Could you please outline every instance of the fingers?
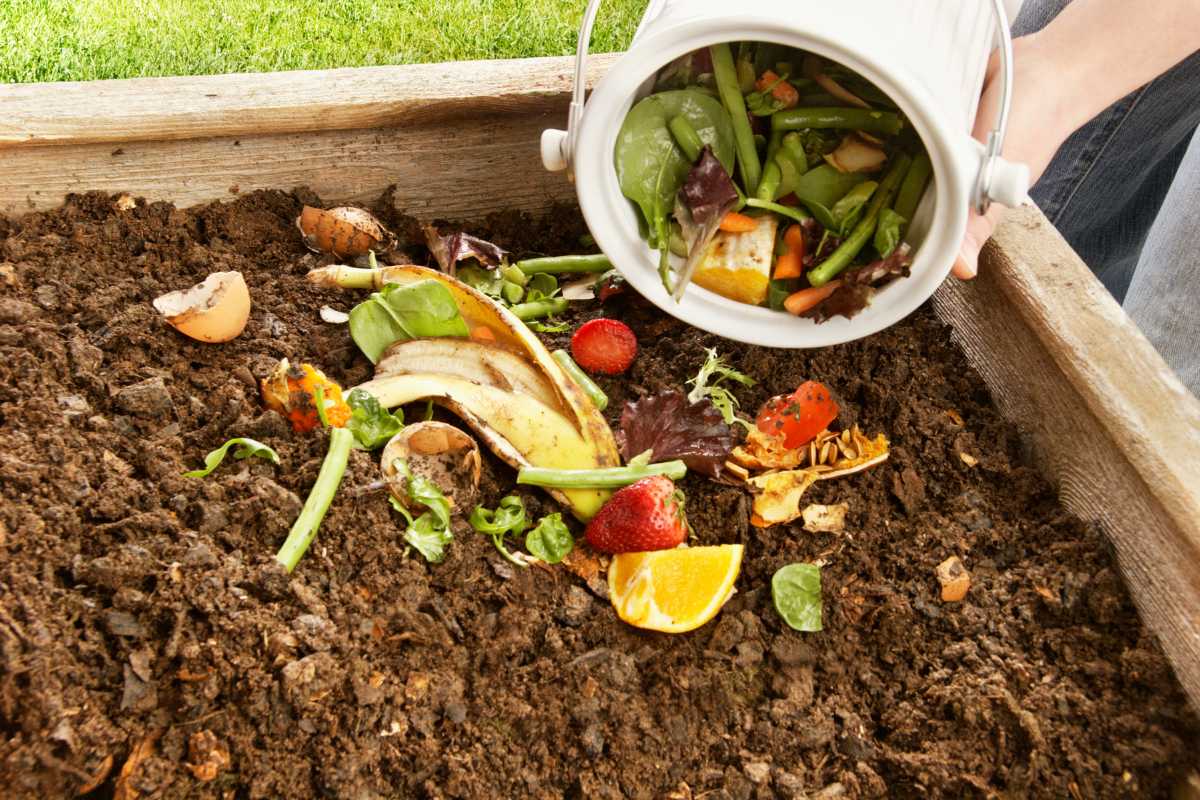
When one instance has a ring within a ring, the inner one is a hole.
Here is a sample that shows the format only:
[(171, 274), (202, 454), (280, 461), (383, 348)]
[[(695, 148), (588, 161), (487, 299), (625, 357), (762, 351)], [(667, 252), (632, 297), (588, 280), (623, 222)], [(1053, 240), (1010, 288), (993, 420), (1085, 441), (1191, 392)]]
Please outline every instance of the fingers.
[(965, 236), (952, 269), (954, 276), (963, 280), (973, 279), (977, 275), (979, 256), (983, 246), (990, 237), (1002, 218), (1006, 208), (998, 204), (992, 204), (987, 213), (981, 216), (975, 210), (970, 211)]

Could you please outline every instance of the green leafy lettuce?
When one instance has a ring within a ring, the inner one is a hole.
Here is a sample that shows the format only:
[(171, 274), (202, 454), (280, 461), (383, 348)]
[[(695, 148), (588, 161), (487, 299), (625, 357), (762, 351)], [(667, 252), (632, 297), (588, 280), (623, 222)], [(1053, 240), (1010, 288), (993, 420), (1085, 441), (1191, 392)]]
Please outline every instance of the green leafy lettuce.
[(355, 388), (348, 394), (347, 403), (353, 412), (346, 426), (354, 435), (359, 445), (364, 449), (370, 451), (382, 446), (403, 428), (403, 412), (399, 408), (394, 414), (383, 408), (374, 396), (362, 389)]
[(503, 498), (496, 510), (490, 510), (482, 506), (477, 506), (469, 516), (468, 521), (477, 532), (489, 536), (499, 553), (507, 560), (518, 566), (524, 567), (528, 566), (528, 561), (523, 555), (510, 552), (505, 545), (505, 536), (509, 534), (518, 535), (527, 528), (526, 513), (521, 497), (510, 495)]
[(397, 459), (395, 463), (396, 471), (403, 476), (407, 496), (412, 504), (424, 506), (427, 510), (415, 519), (408, 509), (394, 497), (390, 498), (392, 505), (407, 521), (408, 525), (404, 535), (405, 541), (419, 552), (430, 563), (439, 563), (445, 558), (445, 548), (453, 538), (449, 529), (450, 521), (450, 504), (441, 491), (433, 482), (422, 476), (414, 474), (403, 459)]
[(724, 381), (729, 380), (747, 386), (753, 386), (755, 382), (753, 378), (732, 368), (718, 354), (715, 348), (711, 348), (707, 351), (707, 357), (698, 374), (687, 382), (693, 387), (687, 396), (688, 401), (693, 404), (707, 398), (719, 412), (727, 425), (738, 423), (743, 425), (749, 429), (749, 424), (735, 414), (740, 402), (726, 387), (719, 385)]
[(554, 564), (561, 562), (574, 548), (574, 538), (562, 518), (562, 514), (557, 512), (544, 516), (526, 536), (525, 544), (528, 551), (537, 558), (547, 563)]
[(903, 216), (892, 209), (886, 208), (881, 211), (874, 237), (874, 246), (880, 257), (884, 259), (888, 258), (899, 244), (903, 227), (908, 222)]
[(469, 331), (448, 288), (440, 282), (430, 279), (407, 284), (389, 284), (352, 309), (349, 316), (349, 326), (352, 339), (364, 354), (375, 364), (392, 343), (416, 338), (449, 337), (467, 337)]
[(229, 440), (219, 447), (205, 455), (205, 468), (182, 473), (184, 477), (203, 478), (210, 474), (222, 463), (230, 448), (236, 447), (234, 458), (239, 460), (254, 457), (263, 458), (277, 465), (280, 464), (278, 454), (272, 448), (254, 439), (243, 437), (237, 437)]

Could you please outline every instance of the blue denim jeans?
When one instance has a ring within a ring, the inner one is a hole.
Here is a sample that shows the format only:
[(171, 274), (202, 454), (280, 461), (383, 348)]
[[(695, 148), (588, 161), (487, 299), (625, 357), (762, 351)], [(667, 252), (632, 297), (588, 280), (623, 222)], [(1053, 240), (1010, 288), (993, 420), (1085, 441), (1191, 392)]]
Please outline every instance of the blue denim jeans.
[[(1067, 140), (1029, 194), (1105, 285), (1192, 392), (1200, 397), (1200, 128), (1200, 55), (1199, 51), (1169, 71), (1113, 104)], [(1043, 28), (1071, 0), (1026, 0), (1012, 28), (1017, 36)], [(1120, 70), (1121, 53), (1112, 54), (1113, 70)]]

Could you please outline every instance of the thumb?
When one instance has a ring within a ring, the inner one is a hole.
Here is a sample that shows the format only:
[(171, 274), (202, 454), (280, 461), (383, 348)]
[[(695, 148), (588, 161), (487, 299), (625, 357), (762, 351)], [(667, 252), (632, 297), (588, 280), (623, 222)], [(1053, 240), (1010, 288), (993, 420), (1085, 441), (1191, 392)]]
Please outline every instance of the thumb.
[(990, 237), (1003, 216), (1005, 207), (998, 204), (992, 204), (986, 214), (980, 215), (973, 210), (970, 211), (965, 235), (951, 272), (958, 278), (964, 280), (974, 279), (978, 271), (978, 259), (983, 246)]

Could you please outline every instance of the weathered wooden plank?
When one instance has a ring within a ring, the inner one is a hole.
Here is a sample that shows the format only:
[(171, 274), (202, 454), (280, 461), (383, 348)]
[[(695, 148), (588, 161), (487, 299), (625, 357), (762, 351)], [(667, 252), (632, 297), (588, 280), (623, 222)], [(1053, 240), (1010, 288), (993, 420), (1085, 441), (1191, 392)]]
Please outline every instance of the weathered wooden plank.
[(397, 203), (419, 217), (472, 217), (503, 207), (542, 211), (554, 202), (574, 199), (573, 187), (559, 174), (547, 173), (540, 164), (539, 137), (542, 129), (565, 122), (566, 100), (544, 101), (541, 112), (481, 116), (454, 123), (361, 130), (218, 137), (205, 139), (56, 145), (0, 150), (0, 212), (13, 213), (58, 206), (66, 193), (89, 190), (124, 191), (153, 200), (168, 200), (182, 207), (231, 196), (236, 191), (265, 187), (290, 189), (305, 184), (330, 202), (373, 201), (388, 186), (395, 183)]
[(934, 298), (937, 311), (955, 328), (955, 338), (991, 389), (1000, 410), (1029, 434), (1045, 474), (1054, 482), (1065, 506), (1084, 520), (1098, 522), (1114, 544), (1123, 575), (1147, 625), (1156, 633), (1193, 703), (1200, 708), (1200, 406), (1069, 246), (1036, 209), (1021, 209), (1008, 217), (985, 252), (979, 279), (968, 284), (949, 280)]
[[(0, 149), (54, 143), (69, 145), (186, 139), (415, 126), (456, 118), (544, 111), (546, 98), (555, 99), (570, 91), (573, 83), (574, 58), (543, 58), (209, 76), (43, 84), (0, 85)], [(617, 56), (597, 55), (589, 60), (589, 81), (601, 75)]]

